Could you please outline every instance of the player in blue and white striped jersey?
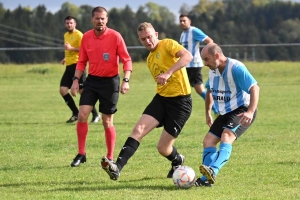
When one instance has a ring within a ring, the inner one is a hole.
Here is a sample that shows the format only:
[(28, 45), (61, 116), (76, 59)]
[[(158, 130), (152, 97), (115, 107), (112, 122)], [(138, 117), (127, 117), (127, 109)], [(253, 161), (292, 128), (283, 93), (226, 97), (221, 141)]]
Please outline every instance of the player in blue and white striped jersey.
[[(232, 150), (232, 143), (245, 132), (251, 125), (254, 121), (256, 116), (257, 108), (259, 97), (259, 87), (257, 82), (242, 62), (224, 56), (221, 48), (216, 43), (210, 43), (205, 46), (201, 52), (201, 56), (204, 62), (205, 66), (209, 67), (209, 77), (206, 86), (207, 90), (206, 99), (206, 122), (210, 128), (203, 140), (203, 145), (204, 149), (202, 157), (202, 164), (199, 168), (203, 176), (196, 181), (196, 186), (210, 186), (215, 182), (215, 178), (221, 168), (226, 164), (230, 157)], [(210, 113), (213, 103), (218, 109), (220, 114), (214, 121)], [(219, 150), (217, 150), (216, 145), (220, 142)]]
[[(189, 80), (191, 86), (194, 87), (196, 92), (205, 100), (206, 95), (206, 91), (204, 87), (203, 82), (201, 70), (203, 66), (203, 63), (200, 54), (200, 43), (203, 42), (207, 44), (212, 42), (214, 41), (201, 30), (200, 29), (193, 26), (191, 26), (191, 20), (188, 14), (182, 14), (179, 16), (180, 26), (183, 31), (181, 34), (180, 39), (180, 44), (184, 46), (193, 56), (193, 59), (186, 67)], [(215, 114), (218, 114), (218, 110), (213, 106), (212, 109)]]

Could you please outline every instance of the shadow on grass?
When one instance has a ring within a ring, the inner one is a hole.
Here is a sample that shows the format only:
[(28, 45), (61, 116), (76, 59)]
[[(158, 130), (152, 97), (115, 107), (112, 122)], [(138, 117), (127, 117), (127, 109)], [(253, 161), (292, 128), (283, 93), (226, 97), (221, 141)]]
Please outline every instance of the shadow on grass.
[(275, 164), (284, 165), (290, 165), (288, 166), (292, 165), (296, 165), (299, 166), (300, 165), (300, 161), (280, 161), (282, 162), (278, 162)]
[[(16, 183), (0, 184), (0, 187), (5, 188), (18, 188), (29, 187), (33, 186), (36, 187), (40, 186), (42, 188), (37, 188), (38, 191), (43, 192), (47, 191), (48, 192), (70, 191), (74, 191), (78, 192), (83, 191), (96, 191), (100, 190), (127, 189), (125, 190), (131, 189), (135, 190), (138, 189), (145, 190), (143, 189), (160, 190), (170, 190), (170, 191), (179, 189), (171, 184), (167, 186), (163, 185), (159, 185), (151, 180), (157, 181), (159, 179), (167, 179), (160, 177), (145, 177), (140, 179), (124, 181), (112, 181), (110, 185), (105, 181), (101, 186), (101, 180), (93, 182), (83, 181), (56, 182), (55, 181), (41, 182), (28, 182)], [(48, 189), (41, 189), (45, 186)], [(48, 187), (53, 185), (53, 189)], [(64, 185), (69, 185), (66, 187), (61, 187)], [(132, 184), (127, 184), (128, 181)], [(92, 186), (96, 184), (98, 186)], [(141, 183), (144, 182), (144, 185)]]
[(43, 166), (29, 166), (23, 165), (25, 166), (15, 166), (11, 167), (9, 166), (5, 166), (0, 168), (0, 171), (17, 171), (24, 170), (22, 171), (30, 169), (31, 170), (44, 170), (59, 169), (63, 169), (70, 168), (70, 166), (69, 165), (59, 166), (51, 166), (47, 167)]

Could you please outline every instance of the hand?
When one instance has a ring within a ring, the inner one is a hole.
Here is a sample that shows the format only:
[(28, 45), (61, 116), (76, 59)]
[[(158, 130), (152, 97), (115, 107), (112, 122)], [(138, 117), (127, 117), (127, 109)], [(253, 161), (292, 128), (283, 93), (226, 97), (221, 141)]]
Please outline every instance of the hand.
[(61, 64), (63, 64), (64, 66), (65, 62), (65, 59), (63, 59), (62, 61), (61, 59)]
[(72, 85), (71, 88), (71, 93), (73, 97), (76, 97), (76, 94), (79, 93), (79, 86), (77, 78), (76, 80), (74, 80)]
[(241, 116), (241, 118), (239, 122), (242, 126), (249, 126), (251, 124), (253, 117), (253, 113), (251, 112), (243, 112), (245, 113), (241, 113), (236, 116)]
[(157, 81), (157, 83), (161, 85), (165, 85), (166, 84), (168, 79), (170, 78), (171, 74), (166, 73), (162, 73), (164, 74), (161, 74), (157, 76), (156, 75)]
[(73, 47), (69, 44), (71, 43), (66, 42), (64, 45), (65, 50), (72, 50)]
[(213, 119), (211, 115), (209, 114), (210, 115), (206, 115), (206, 124), (210, 127), (211, 127), (213, 123)]
[(121, 86), (120, 91), (123, 95), (124, 94), (128, 92), (130, 88), (129, 87), (129, 83), (127, 82), (123, 82)]

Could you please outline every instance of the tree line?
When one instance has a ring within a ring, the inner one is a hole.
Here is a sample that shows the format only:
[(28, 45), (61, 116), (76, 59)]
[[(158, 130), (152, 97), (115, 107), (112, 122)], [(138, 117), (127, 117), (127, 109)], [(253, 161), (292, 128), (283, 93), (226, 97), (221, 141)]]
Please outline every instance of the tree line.
[[(233, 44), (294, 44), (300, 43), (300, 3), (272, 0), (217, 0), (213, 1), (205, 0), (199, 0), (198, 4), (194, 6), (184, 4), (178, 9), (179, 13), (189, 13), (192, 21), (192, 25), (198, 27), (220, 45)], [(90, 20), (93, 7), (89, 5), (85, 5), (77, 6), (66, 1), (56, 13), (49, 12), (44, 5), (40, 5), (33, 9), (20, 6), (13, 10), (5, 9), (0, 2), (0, 48), (27, 47), (35, 47), (40, 48), (49, 47), (58, 48), (54, 50), (38, 50), (26, 51), (22, 50), (14, 51), (8, 50), (0, 51), (0, 63), (32, 63), (57, 62), (61, 60), (64, 54), (62, 49), (63, 43), (63, 35), (66, 31), (64, 25), (64, 18), (68, 15), (74, 16), (77, 20), (77, 29), (84, 32), (93, 28)], [(141, 45), (137, 39), (136, 29), (139, 23), (146, 21), (152, 23), (158, 33), (160, 39), (166, 38), (171, 38), (178, 41), (181, 33), (178, 16), (171, 12), (167, 7), (161, 6), (152, 2), (149, 2), (144, 5), (139, 7), (135, 13), (128, 5), (121, 9), (113, 8), (109, 10), (108, 17), (109, 15), (108, 27), (112, 28), (120, 32), (128, 46), (139, 46)], [(255, 47), (255, 53), (257, 58), (263, 60), (277, 60), (300, 61), (300, 46), (283, 46), (267, 47), (263, 46)], [(147, 55), (147, 51), (141, 50), (136, 51), (130, 50), (134, 61), (144, 60)], [(251, 49), (245, 50), (244, 47), (244, 52), (251, 54)]]

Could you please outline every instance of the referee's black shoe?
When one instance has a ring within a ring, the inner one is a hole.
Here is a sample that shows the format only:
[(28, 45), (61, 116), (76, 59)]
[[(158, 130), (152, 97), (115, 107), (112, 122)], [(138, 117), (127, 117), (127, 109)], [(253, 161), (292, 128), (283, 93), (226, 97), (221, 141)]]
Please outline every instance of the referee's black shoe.
[(81, 163), (85, 163), (86, 161), (86, 155), (78, 154), (77, 154), (75, 158), (73, 160), (71, 164), (71, 167), (78, 167)]

